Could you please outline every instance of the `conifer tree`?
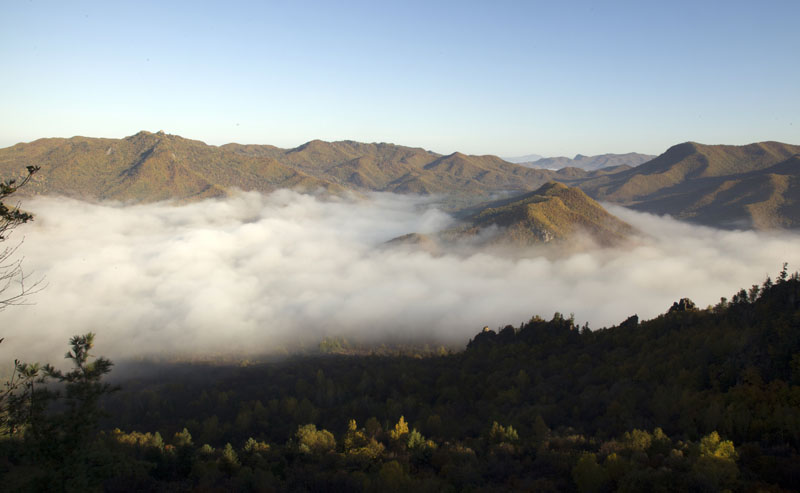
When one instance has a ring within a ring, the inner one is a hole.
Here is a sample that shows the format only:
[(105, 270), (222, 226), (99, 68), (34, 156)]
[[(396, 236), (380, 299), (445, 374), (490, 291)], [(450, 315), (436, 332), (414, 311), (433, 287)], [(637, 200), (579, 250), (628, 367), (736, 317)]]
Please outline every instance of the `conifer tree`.
[[(23, 272), (20, 260), (11, 260), (19, 245), (19, 244), (13, 246), (0, 249), (0, 311), (9, 306), (19, 304), (23, 301), (24, 297), (38, 286), (38, 282), (25, 286), (26, 277)], [(19, 204), (11, 206), (7, 205), (7, 199), (28, 182), (31, 178), (40, 168), (35, 166), (28, 166), (26, 176), (20, 181), (10, 179), (0, 182), (0, 242), (6, 241), (13, 230), (18, 226), (33, 220), (33, 215), (20, 209)], [(15, 288), (15, 284), (19, 286)]]

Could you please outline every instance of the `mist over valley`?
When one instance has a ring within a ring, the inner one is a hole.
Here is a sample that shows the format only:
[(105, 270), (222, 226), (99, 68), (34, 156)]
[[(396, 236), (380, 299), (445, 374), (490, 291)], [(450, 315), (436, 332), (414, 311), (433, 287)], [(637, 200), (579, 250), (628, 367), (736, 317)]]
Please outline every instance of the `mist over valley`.
[(779, 270), (782, 262), (800, 265), (796, 233), (716, 230), (612, 206), (608, 210), (632, 226), (636, 233), (624, 243), (604, 248), (577, 237), (563, 242), (497, 249), (474, 245), (433, 252), (385, 242), (410, 232), (433, 234), (459, 223), (437, 208), (436, 198), (372, 192), (368, 197), (331, 197), (280, 190), (272, 193), (246, 192), (184, 204), (162, 203), (130, 205), (84, 202), (68, 198), (37, 197), (24, 200), (25, 208), (36, 212), (36, 218), (11, 238), (24, 239), (25, 269), (33, 278), (45, 277), (48, 287), (30, 298), (31, 305), (4, 311), (4, 349), (26, 360), (56, 360), (70, 335), (90, 331), (102, 334), (96, 351), (117, 360), (155, 356), (170, 358), (271, 355), (316, 348), (323, 338), (337, 336), (376, 345), (386, 341), (441, 343), (458, 349), (484, 325), (494, 328), (526, 321), (534, 315), (571, 314), (594, 329), (617, 324), (636, 312), (643, 320), (664, 312), (672, 302), (687, 296), (703, 307)]

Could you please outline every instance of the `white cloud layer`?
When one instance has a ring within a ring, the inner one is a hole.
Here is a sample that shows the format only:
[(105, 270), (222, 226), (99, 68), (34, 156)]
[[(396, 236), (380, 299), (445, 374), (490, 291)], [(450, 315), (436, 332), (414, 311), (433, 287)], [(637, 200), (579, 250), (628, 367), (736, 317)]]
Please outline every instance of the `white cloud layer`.
[(24, 268), (35, 276), (45, 276), (49, 287), (31, 298), (35, 305), (10, 308), (0, 313), (2, 361), (17, 359), (58, 362), (71, 335), (93, 331), (98, 334), (96, 353), (115, 359), (161, 354), (203, 355), (273, 353), (302, 341), (313, 345), (325, 335), (384, 338), (390, 336), (435, 338), (462, 345), (483, 326), (518, 325), (536, 313), (548, 318), (557, 310), (597, 328), (620, 322), (633, 313), (647, 319), (664, 312), (674, 300), (687, 296), (703, 307), (776, 273), (786, 260), (793, 269), (800, 265), (798, 235), (713, 230), (617, 208), (610, 209), (646, 234), (628, 247), (546, 257), (532, 250), (514, 258), (490, 253), (433, 256), (425, 252), (379, 247), (387, 240), (409, 232), (432, 232), (446, 226), (451, 218), (415, 199), (393, 195), (374, 195), (367, 201), (320, 199), (283, 190), (267, 196), (251, 193), (179, 206), (160, 204), (131, 206), (99, 205), (58, 198), (40, 198), (26, 201), (24, 207), (37, 215), (34, 222), (17, 230), (16, 239), (24, 234)]

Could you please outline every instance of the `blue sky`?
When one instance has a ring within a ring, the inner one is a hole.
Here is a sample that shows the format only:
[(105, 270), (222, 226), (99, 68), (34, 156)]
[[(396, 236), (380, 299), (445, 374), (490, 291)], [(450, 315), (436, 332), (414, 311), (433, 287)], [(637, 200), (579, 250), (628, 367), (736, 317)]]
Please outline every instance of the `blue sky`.
[(444, 153), (455, 151), (506, 156), (536, 153), (549, 156), (633, 151), (657, 154), (676, 143), (687, 141), (739, 144), (772, 139), (800, 145), (800, 3), (796, 1), (539, 1), (267, 2), (45, 2), (33, 0), (0, 2), (0, 146), (52, 136), (122, 137), (142, 130), (161, 130), (214, 144), (237, 142), (293, 147), (312, 139), (387, 142), (417, 146)]

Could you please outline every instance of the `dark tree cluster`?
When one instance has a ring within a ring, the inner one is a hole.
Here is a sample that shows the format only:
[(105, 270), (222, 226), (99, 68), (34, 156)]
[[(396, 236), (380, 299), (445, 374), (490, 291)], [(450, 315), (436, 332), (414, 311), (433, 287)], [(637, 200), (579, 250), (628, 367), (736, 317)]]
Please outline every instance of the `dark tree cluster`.
[[(800, 277), (783, 272), (774, 283), (770, 280), (704, 310), (687, 301), (655, 319), (641, 322), (633, 316), (616, 327), (592, 331), (557, 313), (550, 321), (535, 317), (520, 326), (480, 332), (461, 353), (427, 357), (322, 355), (243, 367), (166, 365), (153, 376), (126, 381), (123, 390), (101, 401), (109, 416), (102, 421), (102, 434), (85, 431), (81, 457), (93, 464), (80, 469), (89, 485), (112, 491), (223, 491), (509, 491), (791, 491), (800, 481)], [(19, 451), (7, 458), (5, 473), (18, 482), (43, 473)]]

